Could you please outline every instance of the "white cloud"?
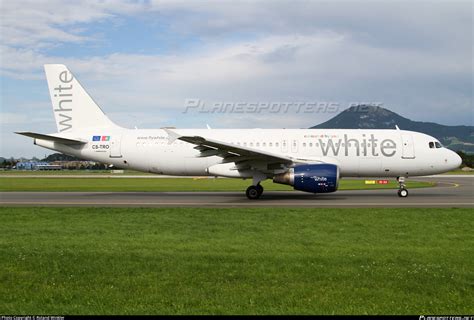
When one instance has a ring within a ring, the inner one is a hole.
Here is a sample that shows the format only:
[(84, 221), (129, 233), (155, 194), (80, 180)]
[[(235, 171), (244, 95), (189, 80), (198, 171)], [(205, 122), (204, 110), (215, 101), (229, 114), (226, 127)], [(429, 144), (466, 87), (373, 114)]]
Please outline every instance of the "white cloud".
[(55, 42), (82, 42), (94, 39), (87, 36), (81, 35), (81, 30), (73, 27), (78, 24), (85, 24), (112, 18), (116, 15), (123, 14), (133, 14), (144, 11), (147, 6), (145, 2), (141, 1), (134, 2), (130, 1), (105, 0), (99, 1), (77, 0), (73, 1), (51, 0), (47, 1), (27, 0), (22, 1), (2, 1), (0, 13), (0, 33), (2, 36), (2, 44), (12, 46), (27, 46), (31, 49), (36, 49), (45, 46), (53, 46)]
[[(425, 78), (470, 76), (470, 60), (454, 60), (447, 54), (435, 52), (428, 54), (403, 48), (399, 49), (376, 48), (355, 42), (350, 36), (333, 33), (321, 33), (308, 36), (271, 36), (251, 41), (244, 41), (223, 46), (211, 45), (197, 54), (165, 55), (115, 54), (84, 59), (72, 58), (56, 59), (25, 50), (2, 47), (2, 56), (13, 61), (6, 66), (11, 76), (21, 78), (43, 78), (41, 67), (44, 63), (66, 63), (95, 98), (107, 110), (123, 111), (133, 109), (137, 111), (149, 110), (155, 112), (166, 109), (182, 110), (185, 99), (196, 97), (209, 100), (258, 101), (271, 99), (280, 101), (318, 99), (337, 101), (381, 101), (391, 105), (392, 101), (384, 101), (388, 97), (393, 98), (394, 84), (398, 81), (401, 89), (406, 82), (413, 86), (413, 81), (421, 81)], [(430, 97), (424, 97), (428, 103)]]
[(12, 125), (20, 124), (24, 124), (31, 120), (29, 118), (28, 116), (24, 114), (10, 113), (1, 113), (0, 116), (0, 125), (5, 126), (3, 125), (7, 125), (14, 124)]

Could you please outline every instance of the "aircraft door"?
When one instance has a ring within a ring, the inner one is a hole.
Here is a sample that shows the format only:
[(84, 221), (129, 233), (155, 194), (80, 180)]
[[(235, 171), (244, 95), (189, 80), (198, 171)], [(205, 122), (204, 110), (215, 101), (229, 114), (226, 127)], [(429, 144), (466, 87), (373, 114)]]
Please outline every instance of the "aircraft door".
[(402, 158), (405, 159), (414, 159), (415, 157), (415, 153), (413, 139), (412, 135), (408, 133), (403, 133), (401, 134), (402, 142)]
[(122, 135), (113, 135), (111, 136), (110, 149), (110, 153), (109, 157), (112, 158), (121, 158), (122, 156), (121, 149), (121, 145)]

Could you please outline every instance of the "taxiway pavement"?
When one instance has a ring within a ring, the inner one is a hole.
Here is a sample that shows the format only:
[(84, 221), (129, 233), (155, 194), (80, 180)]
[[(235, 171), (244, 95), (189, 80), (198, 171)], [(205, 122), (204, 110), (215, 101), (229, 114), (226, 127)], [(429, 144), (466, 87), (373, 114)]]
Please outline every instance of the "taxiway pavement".
[(265, 191), (261, 198), (257, 200), (248, 200), (243, 192), (0, 192), (0, 206), (70, 206), (111, 207), (474, 207), (474, 176), (446, 176), (441, 175), (429, 177), (417, 177), (412, 180), (436, 182), (437, 186), (430, 188), (417, 188), (409, 190), (409, 196), (405, 198), (397, 197), (397, 190), (363, 190), (343, 191), (327, 194), (312, 194), (301, 192), (287, 192)]

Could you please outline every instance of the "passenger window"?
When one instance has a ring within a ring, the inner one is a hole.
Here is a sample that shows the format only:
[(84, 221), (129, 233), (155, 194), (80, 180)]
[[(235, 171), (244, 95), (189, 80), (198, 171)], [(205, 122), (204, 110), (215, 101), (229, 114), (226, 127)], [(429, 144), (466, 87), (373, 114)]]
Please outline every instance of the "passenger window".
[(429, 142), (429, 148), (434, 148), (434, 142)]
[(269, 147), (272, 147), (272, 142), (269, 142)]
[(306, 143), (303, 143), (303, 147), (306, 147)]

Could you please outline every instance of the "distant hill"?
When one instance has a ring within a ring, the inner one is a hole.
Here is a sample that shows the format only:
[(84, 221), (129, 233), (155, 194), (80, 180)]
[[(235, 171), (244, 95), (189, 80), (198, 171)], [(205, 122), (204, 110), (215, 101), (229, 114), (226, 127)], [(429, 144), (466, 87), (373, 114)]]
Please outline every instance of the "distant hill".
[(59, 153), (56, 153), (52, 154), (41, 160), (46, 162), (61, 161), (78, 161), (83, 160), (76, 157), (63, 154)]
[(430, 135), (438, 139), (447, 147), (453, 150), (474, 153), (474, 126), (447, 126), (429, 122), (412, 121), (384, 108), (376, 106), (358, 106), (348, 108), (333, 118), (321, 124), (315, 126), (310, 128), (345, 129), (394, 129), (396, 124), (401, 130), (408, 130), (420, 132)]

